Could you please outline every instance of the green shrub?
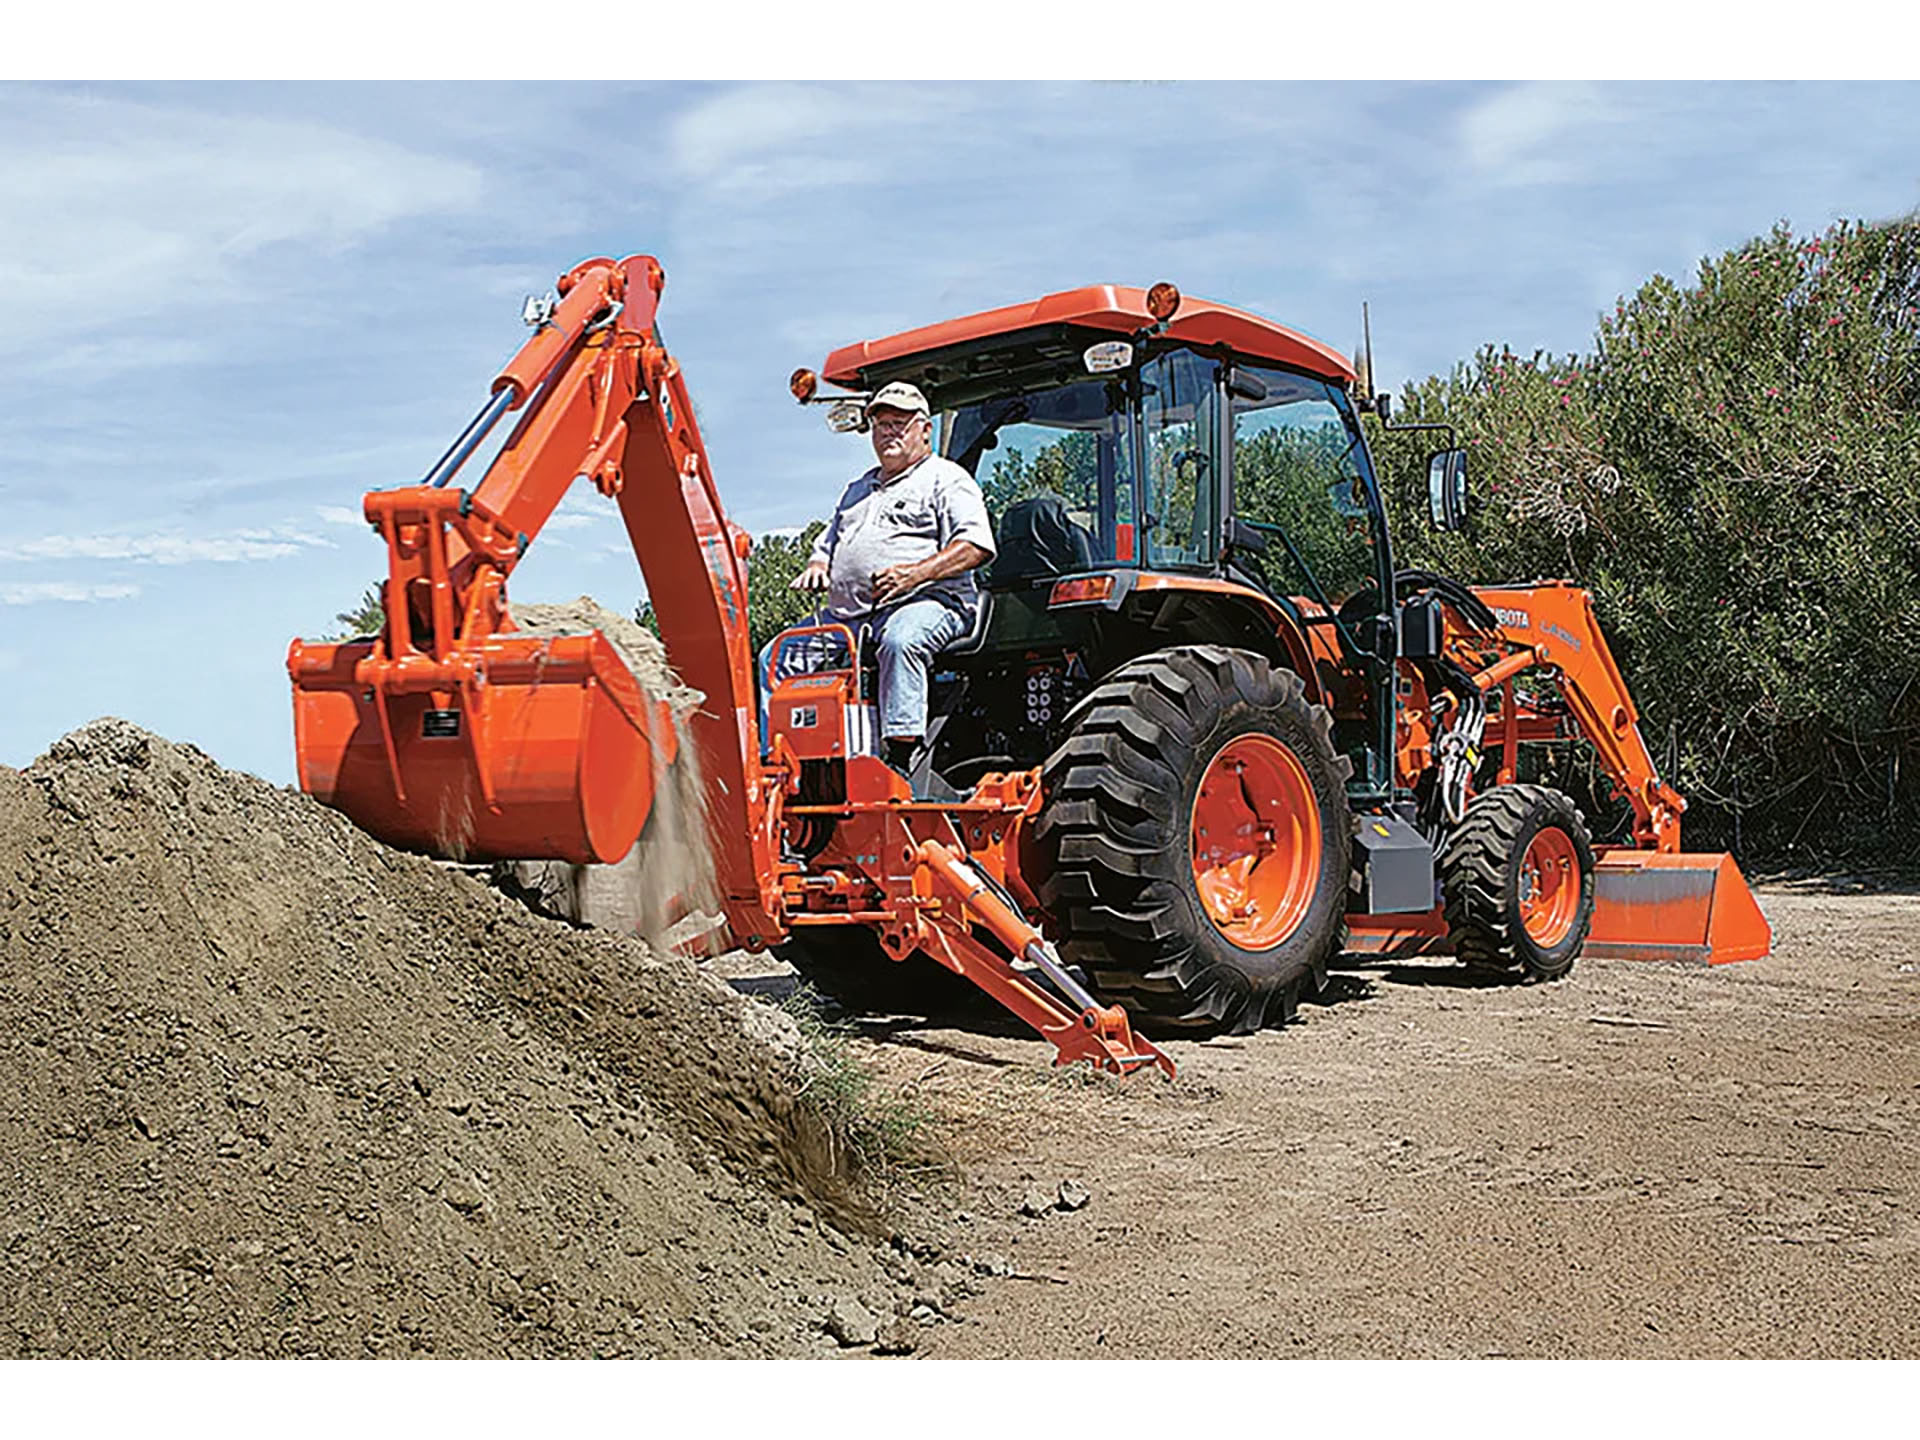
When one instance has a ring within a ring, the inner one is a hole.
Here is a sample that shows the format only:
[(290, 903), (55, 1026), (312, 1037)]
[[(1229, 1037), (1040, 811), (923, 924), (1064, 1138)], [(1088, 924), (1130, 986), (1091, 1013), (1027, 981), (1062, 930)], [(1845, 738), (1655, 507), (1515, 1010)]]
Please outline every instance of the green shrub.
[(1688, 819), (1689, 848), (1728, 843), (1739, 816), (1746, 846), (1775, 861), (1810, 849), (1912, 862), (1920, 850), (1920, 320), (1920, 220), (1879, 225), (1842, 223), (1804, 242), (1784, 226), (1703, 264), (1688, 287), (1657, 275), (1601, 319), (1590, 355), (1521, 358), (1490, 346), (1449, 374), (1406, 387), (1400, 408), (1408, 417), (1451, 420), (1469, 449), (1477, 503), (1471, 536), (1435, 534), (1424, 521), (1427, 436), (1377, 436), (1402, 565), (1426, 565), (1481, 583), (1559, 576), (1588, 585), (1658, 754), (1669, 732), (1678, 739), (1677, 786), (1695, 802)]
[[(748, 558), (748, 623), (750, 647), (754, 654), (778, 632), (803, 621), (824, 602), (818, 593), (793, 591), (790, 584), (806, 565), (815, 541), (824, 528), (824, 521), (815, 520), (797, 535), (764, 534), (753, 542)], [(658, 635), (658, 625), (650, 601), (642, 601), (634, 618)]]

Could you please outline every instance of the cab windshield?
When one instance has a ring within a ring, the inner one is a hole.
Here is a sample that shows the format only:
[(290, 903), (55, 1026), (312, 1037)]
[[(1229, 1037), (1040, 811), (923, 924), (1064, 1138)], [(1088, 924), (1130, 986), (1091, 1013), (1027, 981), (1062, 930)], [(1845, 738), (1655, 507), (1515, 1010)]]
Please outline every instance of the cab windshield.
[(1135, 555), (1133, 451), (1127, 386), (1117, 379), (1097, 377), (1070, 384), (976, 402), (945, 412), (939, 451), (966, 469), (979, 482), (1000, 547), (990, 578), (999, 582), (1027, 580), (1106, 564), (1133, 562)]

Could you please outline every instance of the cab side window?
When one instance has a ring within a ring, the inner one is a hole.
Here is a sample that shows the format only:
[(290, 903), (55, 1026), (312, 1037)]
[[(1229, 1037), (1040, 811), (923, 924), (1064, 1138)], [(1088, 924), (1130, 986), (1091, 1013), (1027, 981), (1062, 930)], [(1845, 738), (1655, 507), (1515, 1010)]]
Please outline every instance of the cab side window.
[[(1376, 566), (1356, 432), (1324, 382), (1282, 371), (1242, 368), (1257, 383), (1243, 388), (1265, 392), (1261, 398), (1233, 395), (1233, 504), (1236, 517), (1279, 527), (1332, 603), (1338, 606), (1374, 582)], [(1271, 581), (1295, 594), (1312, 594), (1282, 543), (1274, 542), (1265, 567)]]
[(1146, 506), (1146, 557), (1149, 564), (1182, 567), (1209, 567), (1219, 552), (1218, 500), (1223, 476), (1219, 453), (1218, 363), (1185, 350), (1173, 350), (1148, 361), (1141, 375), (1147, 487)]

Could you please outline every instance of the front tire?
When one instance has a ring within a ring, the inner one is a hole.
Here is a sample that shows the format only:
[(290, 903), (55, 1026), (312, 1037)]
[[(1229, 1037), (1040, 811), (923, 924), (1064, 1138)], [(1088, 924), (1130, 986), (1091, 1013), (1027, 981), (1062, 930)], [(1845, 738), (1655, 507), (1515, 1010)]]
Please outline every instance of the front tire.
[(1330, 715), (1307, 700), (1302, 679), (1257, 654), (1212, 645), (1155, 651), (1114, 671), (1070, 715), (1067, 737), (1042, 768), (1043, 805), (1034, 832), (1042, 880), (1038, 890), (1070, 961), (1084, 966), (1103, 995), (1167, 1030), (1244, 1033), (1291, 1018), (1303, 987), (1317, 986), (1342, 942), (1352, 832), (1344, 785), (1351, 766), (1332, 746)]
[(1571, 971), (1591, 927), (1594, 903), (1594, 860), (1590, 836), (1577, 807), (1567, 795), (1545, 786), (1516, 784), (1495, 787), (1473, 798), (1460, 824), (1448, 835), (1439, 857), (1446, 916), (1455, 956), (1470, 966), (1518, 972), (1527, 982), (1557, 980)]

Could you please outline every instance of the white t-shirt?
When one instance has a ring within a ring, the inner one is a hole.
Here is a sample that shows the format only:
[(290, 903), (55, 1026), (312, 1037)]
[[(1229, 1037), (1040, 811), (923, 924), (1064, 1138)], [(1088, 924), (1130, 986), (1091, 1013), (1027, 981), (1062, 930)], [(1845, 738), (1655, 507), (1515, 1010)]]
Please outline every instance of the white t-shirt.
[[(856, 619), (874, 610), (871, 582), (874, 574), (889, 567), (926, 560), (957, 541), (970, 541), (992, 557), (996, 552), (992, 528), (979, 486), (962, 467), (943, 457), (932, 455), (888, 481), (876, 466), (849, 483), (831, 521), (816, 542), (811, 558), (829, 564), (828, 613), (839, 619)], [(924, 586), (898, 599), (933, 597), (970, 610), (978, 595), (972, 571)]]

